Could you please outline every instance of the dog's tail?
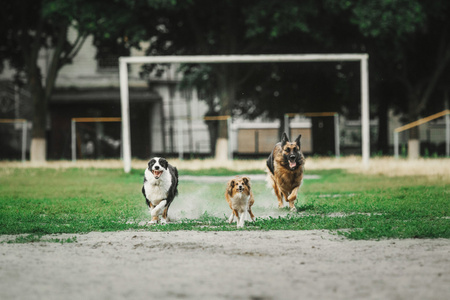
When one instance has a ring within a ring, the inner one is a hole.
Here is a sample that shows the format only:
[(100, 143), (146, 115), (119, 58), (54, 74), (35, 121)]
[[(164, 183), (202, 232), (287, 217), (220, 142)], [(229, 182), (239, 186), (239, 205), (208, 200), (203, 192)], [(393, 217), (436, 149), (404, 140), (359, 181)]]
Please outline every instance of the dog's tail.
[(174, 196), (177, 196), (178, 194), (178, 184), (179, 178), (178, 171), (176, 167), (173, 167), (173, 172), (176, 179), (176, 182), (174, 186)]
[(273, 174), (274, 174), (274, 151), (272, 151), (269, 156), (266, 162), (267, 167), (269, 171)]
[(274, 194), (273, 186), (274, 188), (275, 182), (274, 176), (269, 168), (267, 168), (266, 171), (267, 176), (266, 177), (266, 184), (267, 188), (271, 189)]

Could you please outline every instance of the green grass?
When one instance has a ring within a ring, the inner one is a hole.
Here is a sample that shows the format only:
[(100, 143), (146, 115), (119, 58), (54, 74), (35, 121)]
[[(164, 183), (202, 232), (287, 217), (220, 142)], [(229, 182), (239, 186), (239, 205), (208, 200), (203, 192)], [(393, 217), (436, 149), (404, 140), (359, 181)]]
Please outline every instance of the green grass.
[[(226, 221), (230, 211), (224, 199), (225, 183), (209, 183), (182, 181), (179, 186), (180, 195), (175, 200), (169, 212), (177, 221), (166, 225), (147, 226), (149, 215), (141, 193), (142, 171), (132, 170), (131, 174), (124, 174), (122, 170), (90, 169), (33, 169), (5, 168), (0, 171), (0, 234), (28, 234), (28, 236), (18, 236), (15, 242), (40, 241), (44, 234), (71, 233), (82, 233), (94, 231), (143, 230), (158, 231), (188, 230), (207, 231), (227, 231), (238, 230), (235, 224), (229, 225)], [(307, 173), (321, 175), (320, 179), (306, 180), (299, 194), (297, 205), (299, 213), (289, 214), (287, 210), (276, 208), (276, 198), (262, 181), (253, 181), (253, 189), (256, 202), (254, 208), (257, 222), (248, 223), (244, 230), (299, 230), (326, 229), (354, 239), (409, 238), (450, 238), (450, 182), (446, 179), (435, 177), (426, 178), (417, 176), (399, 177), (371, 176), (347, 173), (341, 170), (317, 171)], [(224, 169), (212, 169), (198, 172), (180, 172), (181, 175), (216, 175), (231, 176), (237, 173)], [(52, 242), (77, 242), (57, 240)], [(255, 170), (243, 173), (259, 173)]]
[(64, 239), (55, 238), (45, 239), (40, 235), (30, 234), (25, 236), (23, 235), (17, 235), (15, 239), (6, 241), (6, 243), (10, 244), (17, 243), (24, 243), (43, 242), (58, 243), (62, 244), (69, 243), (76, 243), (77, 241), (77, 237), (75, 236)]

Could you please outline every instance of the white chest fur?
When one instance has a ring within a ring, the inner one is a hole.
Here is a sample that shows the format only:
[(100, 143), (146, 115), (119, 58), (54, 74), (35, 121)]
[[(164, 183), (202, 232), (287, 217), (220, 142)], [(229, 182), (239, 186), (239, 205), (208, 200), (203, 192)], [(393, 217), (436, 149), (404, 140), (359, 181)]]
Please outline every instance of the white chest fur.
[(150, 170), (146, 169), (145, 172), (145, 176), (146, 180), (144, 186), (145, 192), (148, 200), (152, 202), (153, 205), (158, 205), (162, 200), (167, 198), (172, 182), (171, 176), (168, 170), (165, 170), (161, 176), (156, 180)]
[(248, 210), (249, 200), (250, 196), (243, 193), (236, 193), (232, 199), (231, 200), (233, 209), (235, 209), (239, 212), (241, 213)]

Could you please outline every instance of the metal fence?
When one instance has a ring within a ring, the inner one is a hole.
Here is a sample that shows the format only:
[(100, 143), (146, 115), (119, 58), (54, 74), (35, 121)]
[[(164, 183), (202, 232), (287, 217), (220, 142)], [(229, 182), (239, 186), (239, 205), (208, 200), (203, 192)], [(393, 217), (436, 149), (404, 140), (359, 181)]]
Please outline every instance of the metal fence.
[(407, 145), (409, 138), (409, 130), (415, 127), (419, 127), (420, 154), (426, 156), (444, 154), (444, 148), (445, 150), (445, 156), (450, 156), (450, 110), (445, 110), (440, 112), (399, 127), (394, 130), (394, 154), (395, 158), (399, 158), (401, 150), (403, 156), (405, 156), (407, 151)]
[[(0, 130), (2, 137), (3, 148), (0, 152), (0, 158), (5, 158), (14, 159), (17, 157), (16, 154), (20, 153), (21, 160), (24, 161), (26, 160), (27, 147), (29, 138), (28, 128), (30, 123), (24, 119), (0, 119)], [(5, 138), (3, 141), (3, 137)]]

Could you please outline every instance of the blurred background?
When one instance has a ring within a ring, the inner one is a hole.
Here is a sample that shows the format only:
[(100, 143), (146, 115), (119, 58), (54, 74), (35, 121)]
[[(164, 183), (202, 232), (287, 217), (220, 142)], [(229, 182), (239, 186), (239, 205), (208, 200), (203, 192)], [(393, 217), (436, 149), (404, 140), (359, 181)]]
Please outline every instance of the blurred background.
[[(400, 155), (414, 158), (449, 156), (450, 28), (450, 2), (446, 0), (300, 0), (218, 1), (200, 0), (180, 1), (146, 0), (24, 0), (3, 2), (0, 12), (0, 160), (55, 160), (121, 158), (121, 115), (118, 58), (122, 56), (347, 53), (365, 53), (369, 54), (370, 126), (371, 155)], [(249, 158), (266, 157), (285, 130), (293, 138), (302, 133), (302, 148), (306, 155), (332, 156), (361, 155), (361, 102), (360, 67), (358, 62), (327, 62), (218, 64), (134, 64), (128, 66), (132, 156), (141, 160), (157, 155), (186, 158), (219, 157), (224, 150), (228, 157)], [(218, 140), (226, 140), (229, 144), (225, 150)]]

